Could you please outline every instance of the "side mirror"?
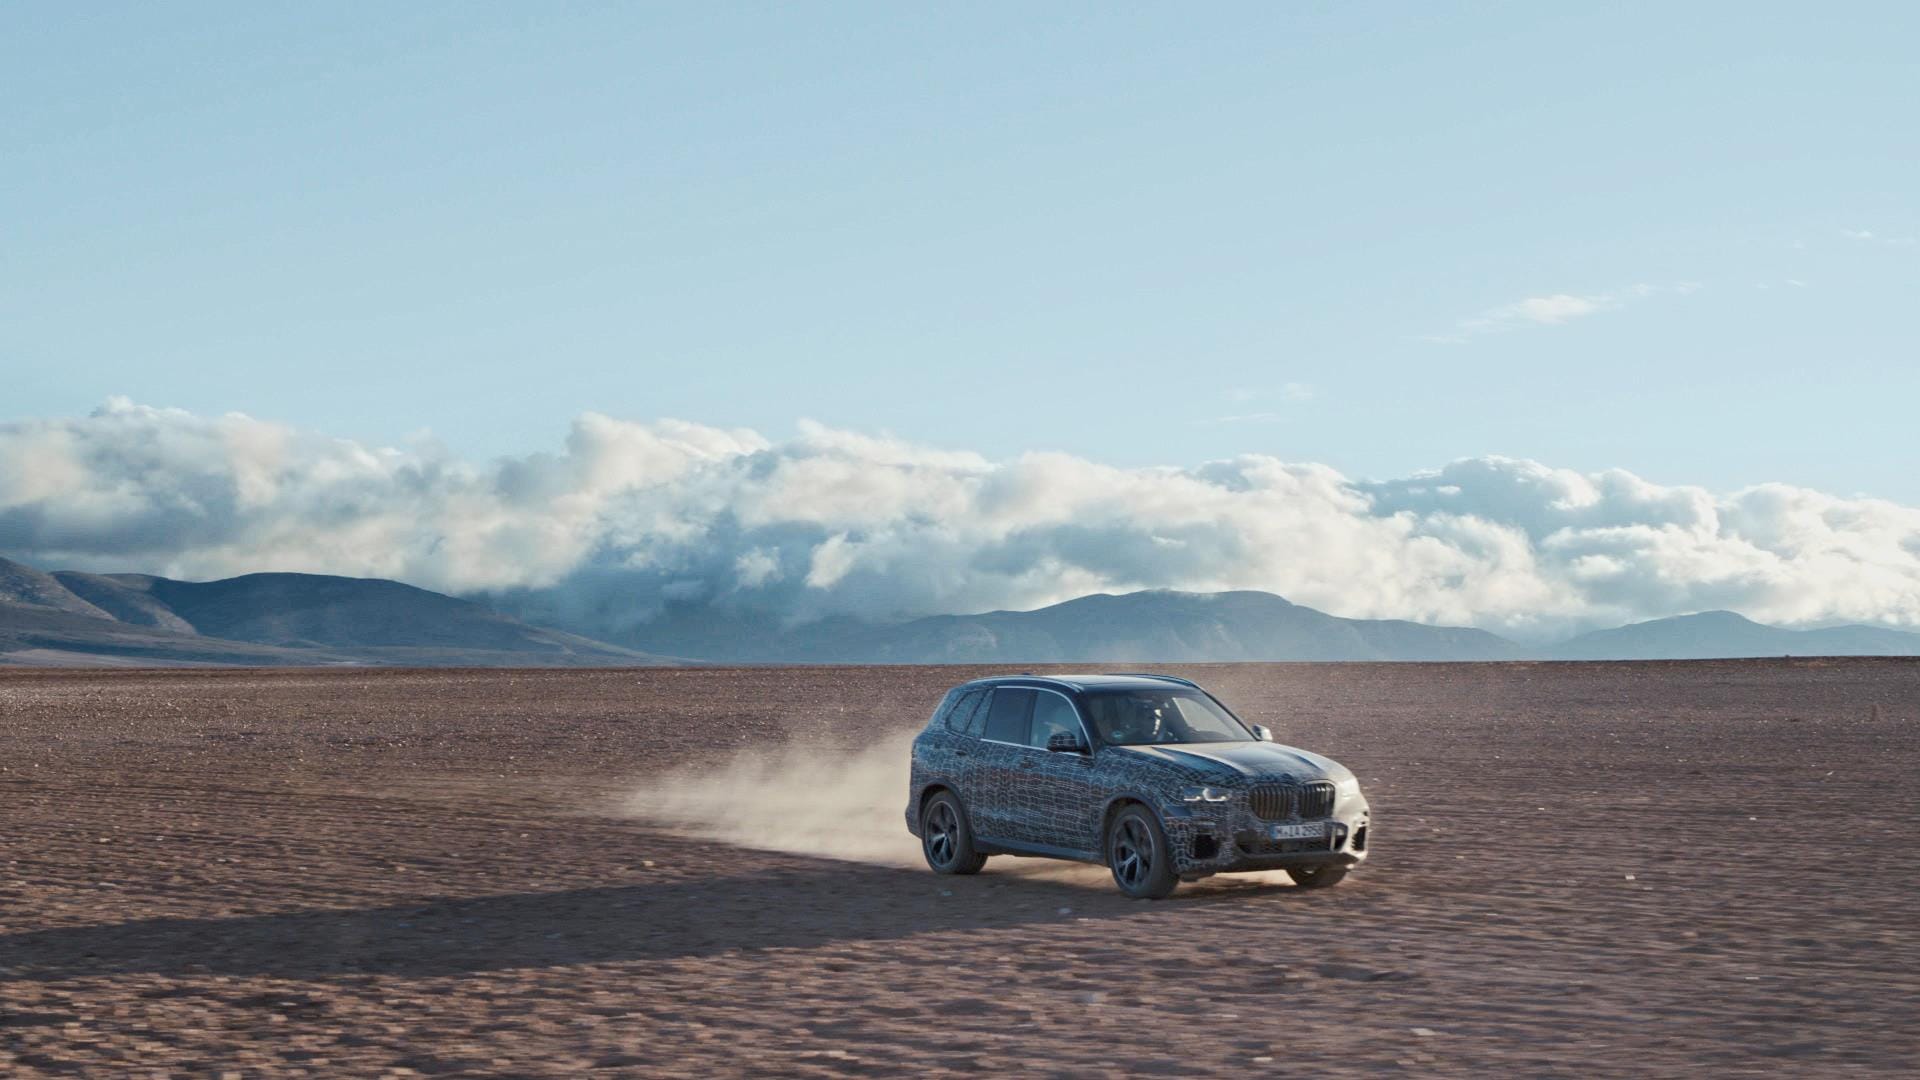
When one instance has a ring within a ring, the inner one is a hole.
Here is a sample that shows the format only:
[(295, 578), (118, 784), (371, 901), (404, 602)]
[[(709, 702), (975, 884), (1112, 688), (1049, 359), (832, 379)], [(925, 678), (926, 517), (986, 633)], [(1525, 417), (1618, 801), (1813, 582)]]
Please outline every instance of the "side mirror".
[(1253, 725), (1252, 731), (1257, 740), (1264, 742), (1273, 742), (1273, 737), (1272, 732), (1264, 726), (1258, 725)]
[(1078, 735), (1068, 732), (1056, 732), (1050, 736), (1047, 747), (1050, 752), (1059, 752), (1078, 753), (1083, 752), (1087, 749)]

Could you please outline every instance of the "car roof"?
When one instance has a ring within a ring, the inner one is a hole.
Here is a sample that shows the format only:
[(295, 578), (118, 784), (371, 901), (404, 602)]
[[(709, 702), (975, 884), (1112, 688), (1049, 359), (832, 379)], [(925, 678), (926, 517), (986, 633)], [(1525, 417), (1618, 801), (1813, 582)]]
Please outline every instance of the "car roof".
[(1170, 687), (1197, 687), (1196, 683), (1178, 676), (1143, 673), (1108, 673), (1035, 675), (1023, 673), (1016, 675), (994, 676), (977, 679), (962, 685), (971, 686), (1014, 685), (1057, 685), (1076, 690), (1117, 689), (1166, 689)]

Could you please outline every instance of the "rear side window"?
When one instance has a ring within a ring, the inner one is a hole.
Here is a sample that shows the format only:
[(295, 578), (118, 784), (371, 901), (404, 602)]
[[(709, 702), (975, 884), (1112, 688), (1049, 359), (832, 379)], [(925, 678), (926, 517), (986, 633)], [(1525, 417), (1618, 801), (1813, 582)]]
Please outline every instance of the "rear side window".
[(947, 693), (935, 711), (929, 722), (929, 727), (936, 727), (951, 723), (951, 717), (953, 709), (962, 696), (958, 690), (952, 690)]
[(948, 729), (957, 733), (976, 736), (980, 727), (975, 723), (976, 713), (983, 711), (979, 708), (987, 694), (984, 690), (975, 689), (964, 692), (946, 713), (945, 722)]
[(971, 716), (967, 721), (966, 734), (975, 738), (981, 737), (990, 706), (993, 693), (992, 689), (983, 689), (978, 692), (979, 696), (974, 705)]
[(1027, 743), (1028, 721), (1035, 695), (1034, 690), (1000, 688), (993, 692), (984, 730), (983, 739), (1023, 745)]

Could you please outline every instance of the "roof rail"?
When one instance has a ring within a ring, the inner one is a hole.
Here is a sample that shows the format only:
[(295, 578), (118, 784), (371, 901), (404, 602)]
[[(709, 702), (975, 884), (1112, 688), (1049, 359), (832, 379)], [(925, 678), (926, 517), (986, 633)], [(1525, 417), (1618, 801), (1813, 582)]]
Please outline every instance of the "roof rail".
[(1073, 688), (1077, 690), (1082, 688), (1079, 684), (1061, 676), (1037, 674), (1029, 672), (1020, 672), (1013, 674), (983, 676), (973, 682), (984, 682), (1022, 678), (1053, 683)]
[(1109, 673), (1109, 674), (1163, 680), (1199, 689), (1198, 684), (1191, 680), (1178, 676), (1154, 673), (1128, 672)]

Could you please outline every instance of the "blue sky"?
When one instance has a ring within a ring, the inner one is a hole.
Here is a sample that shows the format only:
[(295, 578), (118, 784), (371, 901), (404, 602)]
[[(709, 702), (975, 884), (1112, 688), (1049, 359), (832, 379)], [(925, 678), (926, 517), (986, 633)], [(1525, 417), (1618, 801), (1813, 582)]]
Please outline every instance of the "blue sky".
[(789, 433), (799, 417), (1002, 457), (1047, 448), (1123, 466), (1180, 465), (1254, 451), (1382, 479), (1486, 453), (1728, 490), (1768, 480), (1920, 503), (1913, 317), (1920, 271), (1918, 10), (1908, 5), (1752, 5), (1318, 5), (1083, 7), (503, 5), (12, 5), (0, 24), (0, 418), (78, 415), (114, 395), (209, 415), (231, 410), (378, 444), (427, 432), (470, 459), (553, 448), (582, 410)]

